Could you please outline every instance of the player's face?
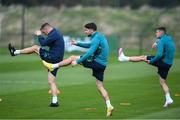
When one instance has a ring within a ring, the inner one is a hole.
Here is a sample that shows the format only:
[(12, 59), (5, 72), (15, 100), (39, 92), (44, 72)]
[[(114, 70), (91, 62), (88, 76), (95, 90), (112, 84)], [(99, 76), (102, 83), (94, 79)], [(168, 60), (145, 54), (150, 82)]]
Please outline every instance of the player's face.
[(85, 28), (84, 32), (87, 36), (91, 36), (92, 35), (94, 31), (91, 29), (89, 29)]
[(160, 30), (156, 30), (156, 36), (157, 38), (161, 37), (164, 33), (164, 32)]
[(48, 33), (46, 29), (42, 29), (41, 32), (46, 35), (48, 35)]

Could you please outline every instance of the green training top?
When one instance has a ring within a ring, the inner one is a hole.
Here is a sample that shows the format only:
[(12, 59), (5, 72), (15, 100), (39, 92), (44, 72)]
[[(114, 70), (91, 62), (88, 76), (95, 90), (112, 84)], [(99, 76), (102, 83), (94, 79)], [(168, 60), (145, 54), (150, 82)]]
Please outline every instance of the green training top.
[(164, 63), (165, 62), (167, 64), (172, 65), (173, 63), (174, 58), (175, 54), (175, 46), (174, 41), (172, 37), (166, 34), (164, 34), (164, 35), (160, 37), (160, 39), (157, 44), (157, 51), (155, 57), (150, 60), (150, 62), (151, 64), (155, 62), (160, 59), (162, 59)]
[[(102, 65), (106, 66), (107, 64), (109, 53), (109, 46), (106, 38), (103, 34), (99, 32), (95, 32), (91, 37), (91, 43), (77, 43), (77, 47), (78, 46), (86, 48), (89, 48), (87, 52), (83, 55), (82, 55), (80, 59), (77, 60), (78, 65), (79, 64), (85, 60), (86, 60), (90, 57), (93, 56), (95, 61)], [(100, 49), (98, 53), (97, 50), (99, 49)]]

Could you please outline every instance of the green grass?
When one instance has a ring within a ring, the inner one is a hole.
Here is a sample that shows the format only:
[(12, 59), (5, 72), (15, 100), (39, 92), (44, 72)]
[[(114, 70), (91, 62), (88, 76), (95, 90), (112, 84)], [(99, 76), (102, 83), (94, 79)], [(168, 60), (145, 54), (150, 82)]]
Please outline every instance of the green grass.
[[(47, 92), (49, 88), (47, 81), (47, 72), (38, 57), (34, 55), (26, 55), (13, 58), (7, 55), (0, 55), (0, 97), (2, 100), (0, 103), (0, 119), (25, 118), (31, 119), (36, 118), (52, 119), (59, 118), (74, 118), (81, 119), (85, 118), (92, 119), (105, 119), (106, 107), (103, 100), (97, 91), (94, 78), (91, 75), (91, 70), (85, 69), (83, 67), (79, 66), (72, 68), (71, 67), (61, 68), (58, 72), (57, 81), (58, 85), (62, 92), (62, 93), (59, 97), (61, 107), (53, 108), (48, 107), (51, 97)], [(180, 97), (175, 96), (176, 93), (180, 94), (180, 81), (178, 80), (180, 77), (180, 58), (175, 59), (175, 63), (170, 72), (168, 79), (168, 83), (171, 89), (172, 96), (175, 102), (170, 108), (164, 109), (162, 106), (164, 102), (164, 97), (158, 81), (155, 68), (144, 63), (118, 63), (115, 56), (111, 56), (109, 65), (105, 73), (105, 79), (104, 84), (109, 93), (112, 103), (115, 108), (114, 115), (110, 118), (119, 118), (123, 119), (130, 118), (137, 119), (141, 118), (156, 119), (160, 118), (161, 119), (165, 118), (174, 119), (172, 118), (180, 119)], [(132, 104), (128, 106), (119, 105), (120, 103), (124, 103), (127, 102)], [(89, 110), (86, 108), (92, 108)]]

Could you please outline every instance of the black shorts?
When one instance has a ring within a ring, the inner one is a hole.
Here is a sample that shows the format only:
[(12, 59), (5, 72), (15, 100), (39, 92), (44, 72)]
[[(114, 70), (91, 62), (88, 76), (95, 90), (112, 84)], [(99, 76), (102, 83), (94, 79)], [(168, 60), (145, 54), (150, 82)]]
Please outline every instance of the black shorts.
[[(45, 50), (47, 49), (40, 48), (39, 54), (40, 54), (41, 59), (47, 62), (52, 63), (57, 63), (61, 61), (62, 61), (63, 57), (62, 59), (60, 58), (52, 58), (50, 54), (49, 55), (49, 51)], [(56, 69), (55, 69), (52, 71), (50, 72), (55, 76), (56, 76), (58, 69), (57, 67)]]
[[(168, 75), (169, 70), (171, 67), (171, 65), (167, 64), (162, 61), (162, 59), (159, 59), (159, 60), (151, 64), (152, 65), (157, 67), (158, 69), (158, 73), (160, 76), (162, 78), (166, 80), (166, 79)], [(147, 60), (149, 60), (153, 58), (155, 56), (147, 56)]]
[(86, 60), (82, 62), (82, 64), (85, 68), (89, 68), (92, 69), (92, 75), (98, 80), (102, 81), (103, 83), (104, 77), (104, 73), (106, 66), (102, 65), (97, 62), (93, 60), (94, 61), (88, 61)]

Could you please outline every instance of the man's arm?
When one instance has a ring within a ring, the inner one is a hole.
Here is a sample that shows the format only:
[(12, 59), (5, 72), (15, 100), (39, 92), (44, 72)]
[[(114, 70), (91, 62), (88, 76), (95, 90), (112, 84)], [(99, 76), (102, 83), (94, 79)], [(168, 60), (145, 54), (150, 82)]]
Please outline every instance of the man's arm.
[(152, 44), (152, 48), (156, 50), (157, 45), (159, 41), (159, 39), (155, 39), (157, 40)]
[(77, 63), (80, 64), (80, 63), (88, 58), (94, 54), (94, 53), (97, 49), (99, 45), (99, 39), (93, 39), (91, 45), (89, 49), (81, 58), (77, 60)]
[(162, 40), (160, 40), (157, 45), (157, 51), (155, 57), (150, 60), (150, 62), (151, 64), (160, 59), (163, 55), (164, 44), (163, 44)]
[(85, 48), (90, 48), (91, 44), (92, 43), (88, 43), (78, 42), (74, 40), (71, 40), (71, 45), (74, 45)]
[(91, 44), (92, 43), (89, 43), (77, 42), (76, 46), (77, 46), (85, 48), (90, 48)]

